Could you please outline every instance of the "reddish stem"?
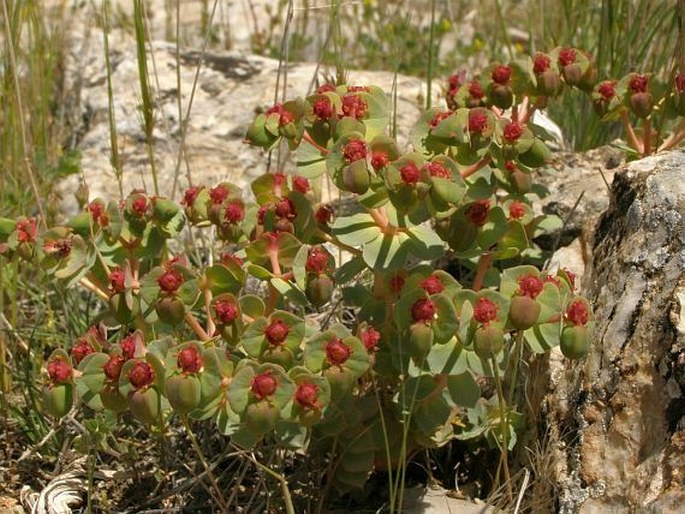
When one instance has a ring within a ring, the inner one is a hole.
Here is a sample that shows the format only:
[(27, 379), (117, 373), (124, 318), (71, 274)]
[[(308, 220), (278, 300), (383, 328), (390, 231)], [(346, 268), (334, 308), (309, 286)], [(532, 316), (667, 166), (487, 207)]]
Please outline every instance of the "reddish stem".
[(493, 261), (493, 254), (487, 253), (482, 255), (479, 259), (474, 280), (472, 287), (473, 291), (479, 291), (482, 287), (485, 276), (491, 265)]
[(305, 131), (303, 135), (303, 140), (304, 140), (316, 148), (318, 149), (321, 154), (326, 155), (330, 152), (329, 151), (328, 149), (321, 146), (314, 141), (307, 131)]
[(678, 125), (671, 134), (662, 144), (656, 151), (659, 152), (667, 150), (673, 147), (682, 141), (685, 137), (685, 119), (682, 119)]
[[(539, 97), (534, 104), (527, 108), (526, 112), (522, 117), (520, 121), (521, 124), (526, 124), (530, 119), (533, 115), (536, 110), (544, 103), (544, 97)], [(528, 97), (525, 98), (528, 99)]]
[(389, 220), (386, 213), (380, 209), (367, 209), (368, 213), (370, 214), (374, 221), (381, 229), (384, 233), (389, 227)]
[(627, 110), (623, 109), (621, 113), (621, 119), (627, 134), (628, 141), (629, 145), (637, 151), (640, 155), (644, 155), (644, 149), (642, 145), (639, 141), (629, 120)]
[(202, 327), (198, 321), (195, 317), (191, 312), (187, 312), (185, 316), (185, 320), (188, 325), (198, 337), (202, 341), (206, 341), (211, 340), (209, 336)]
[(473, 174), (482, 168), (490, 163), (492, 159), (490, 155), (487, 155), (480, 160), (476, 163), (462, 170), (460, 174), (462, 178), (466, 178)]
[(651, 125), (651, 121), (648, 117), (643, 120), (643, 155), (649, 155), (651, 152), (651, 131), (652, 133)]

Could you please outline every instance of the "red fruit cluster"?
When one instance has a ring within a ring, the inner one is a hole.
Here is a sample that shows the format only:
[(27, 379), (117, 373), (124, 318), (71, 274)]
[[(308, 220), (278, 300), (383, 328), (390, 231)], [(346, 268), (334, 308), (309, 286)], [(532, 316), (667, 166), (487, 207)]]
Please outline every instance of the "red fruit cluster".
[(647, 91), (648, 83), (648, 78), (644, 75), (636, 74), (630, 79), (629, 84), (629, 88), (632, 93), (644, 93)]
[(223, 184), (219, 184), (209, 190), (209, 195), (212, 203), (216, 205), (220, 204), (224, 202), (228, 196), (230, 192), (228, 188)]
[(267, 110), (267, 115), (275, 114), (279, 114), (279, 126), (284, 126), (294, 121), (295, 117), (293, 113), (285, 109), (283, 105), (279, 103)]
[(131, 368), (128, 374), (128, 380), (135, 389), (140, 389), (152, 384), (155, 378), (154, 370), (148, 362), (139, 361)]
[(526, 275), (519, 278), (518, 281), (519, 287), (518, 294), (523, 296), (527, 296), (534, 299), (541, 293), (544, 287), (544, 282), (538, 277), (534, 275)]
[(332, 208), (326, 205), (322, 205), (315, 211), (315, 217), (318, 224), (323, 225), (328, 225), (332, 219), (333, 215), (333, 211)]
[(217, 316), (218, 321), (223, 324), (231, 324), (238, 316), (238, 307), (233, 301), (229, 300), (218, 300), (214, 305)]
[(330, 255), (322, 246), (314, 246), (309, 250), (305, 268), (307, 272), (319, 274), (324, 273), (328, 270)]
[(480, 100), (486, 95), (480, 83), (476, 79), (469, 84), (469, 94), (473, 100)]
[(119, 267), (117, 267), (112, 269), (109, 275), (109, 282), (111, 288), (114, 293), (120, 293), (125, 291), (125, 272)]
[(231, 263), (235, 264), (239, 267), (243, 267), (243, 260), (239, 257), (232, 253), (228, 252), (222, 252), (219, 257), (220, 259), (220, 263), (226, 266), (230, 265)]
[(132, 209), (134, 214), (140, 217), (144, 216), (148, 209), (148, 203), (146, 198), (141, 195), (137, 195), (133, 200), (131, 204)]
[(420, 287), (424, 289), (428, 294), (436, 294), (441, 292), (444, 290), (444, 286), (440, 279), (433, 275), (431, 275), (426, 278), (420, 283)]
[(485, 297), (479, 298), (474, 307), (474, 311), (473, 316), (476, 321), (484, 325), (486, 325), (493, 321), (497, 320), (497, 315), (499, 307), (496, 303)]
[(301, 194), (305, 194), (309, 192), (311, 188), (308, 179), (302, 176), (293, 176), (293, 188)]
[(504, 126), (503, 132), (503, 136), (506, 142), (510, 143), (514, 143), (519, 140), (523, 133), (523, 126), (517, 122), (511, 121)]
[(332, 117), (333, 113), (333, 107), (331, 102), (329, 98), (325, 96), (319, 98), (314, 101), (312, 106), (314, 115), (321, 120), (326, 121)]
[(162, 291), (166, 293), (175, 293), (180, 287), (183, 284), (184, 280), (181, 274), (177, 271), (172, 269), (167, 269), (157, 280), (158, 284)]
[(336, 87), (334, 84), (330, 83), (326, 83), (318, 87), (316, 91), (317, 94), (322, 94), (328, 92), (334, 92), (336, 91)]
[(179, 353), (177, 359), (177, 364), (184, 374), (193, 373), (197, 373), (202, 369), (203, 363), (201, 356), (198, 350), (195, 346), (191, 345), (182, 349)]
[(71, 252), (72, 247), (73, 243), (71, 238), (64, 238), (56, 240), (44, 242), (43, 249), (46, 255), (52, 255), (61, 258), (67, 257)]
[(539, 74), (548, 71), (551, 65), (551, 61), (550, 57), (546, 55), (541, 53), (537, 53), (533, 59), (533, 70), (535, 74)]
[(69, 382), (72, 375), (72, 367), (68, 362), (62, 359), (55, 359), (47, 364), (47, 370), (50, 381), (54, 384), (60, 384)]
[(318, 386), (310, 382), (304, 382), (299, 384), (295, 392), (295, 400), (302, 409), (319, 409), (318, 400)]
[(230, 224), (236, 224), (240, 222), (244, 219), (245, 213), (244, 207), (241, 201), (237, 200), (228, 204), (225, 209), (224, 216), (225, 221)]
[(488, 127), (488, 118), (486, 114), (483, 110), (472, 110), (469, 112), (468, 125), (468, 129), (471, 134), (483, 134)]
[(275, 214), (280, 218), (284, 218), (290, 220), (296, 218), (296, 212), (295, 207), (292, 201), (288, 198), (282, 198), (276, 202), (275, 209)]
[(101, 226), (108, 226), (109, 219), (105, 212), (105, 208), (104, 204), (100, 201), (93, 201), (87, 205), (86, 209), (90, 214), (93, 221), (97, 224)]
[(479, 200), (472, 203), (466, 208), (465, 215), (469, 221), (473, 224), (477, 226), (483, 226), (487, 222), (487, 218), (490, 207), (490, 203), (489, 200)]
[(609, 101), (616, 96), (616, 91), (615, 87), (617, 82), (613, 80), (606, 80), (602, 82), (597, 86), (597, 91), (601, 96), (604, 101)]
[(251, 391), (260, 401), (272, 395), (276, 392), (278, 385), (276, 378), (269, 371), (257, 375), (252, 379), (251, 386)]
[(107, 379), (111, 382), (118, 382), (121, 372), (122, 367), (126, 360), (122, 355), (115, 354), (110, 356), (107, 362), (103, 366), (103, 371)]
[(77, 365), (88, 355), (94, 353), (94, 349), (92, 345), (88, 340), (84, 338), (80, 338), (72, 348), (71, 351), (71, 356), (73, 361)]
[(525, 216), (526, 210), (525, 204), (519, 201), (515, 200), (510, 204), (509, 209), (509, 215), (511, 219), (519, 220)]
[(500, 85), (508, 85), (511, 79), (512, 73), (512, 69), (508, 66), (502, 65), (498, 65), (492, 70), (491, 77), (494, 82)]
[(266, 327), (265, 332), (265, 336), (267, 340), (271, 345), (276, 346), (281, 346), (289, 334), (290, 328), (284, 321), (279, 319), (275, 319)]
[(202, 188), (200, 187), (190, 187), (184, 192), (184, 196), (181, 202), (181, 204), (187, 207), (192, 207), (200, 192)]
[(411, 310), (412, 319), (416, 322), (430, 323), (435, 319), (436, 311), (434, 303), (431, 300), (423, 298), (425, 299), (420, 299), (415, 302), (412, 307)]
[(341, 339), (337, 338), (327, 342), (325, 349), (327, 362), (331, 365), (341, 366), (350, 358), (352, 351)]
[(576, 51), (571, 48), (564, 48), (559, 52), (558, 61), (560, 66), (566, 66), (575, 63), (577, 58)]
[(346, 162), (351, 163), (360, 160), (365, 159), (367, 155), (367, 147), (366, 143), (362, 140), (354, 139), (345, 144), (342, 150), (343, 156)]
[(416, 164), (410, 161), (406, 164), (400, 168), (400, 175), (403, 182), (408, 185), (414, 185), (419, 182), (420, 176), (420, 171)]
[(367, 113), (368, 107), (363, 98), (356, 94), (347, 94), (342, 97), (342, 111), (344, 116), (360, 119), (364, 117)]
[(377, 345), (381, 338), (381, 334), (372, 326), (370, 326), (363, 330), (360, 335), (360, 338), (366, 349), (370, 352), (377, 350)]
[(443, 120), (447, 118), (452, 114), (453, 114), (452, 111), (447, 110), (449, 111), (445, 111), (439, 112), (433, 117), (429, 123), (429, 127), (433, 128), (437, 127)]
[(444, 164), (439, 161), (433, 161), (425, 164), (424, 167), (428, 172), (430, 176), (438, 178), (449, 179), (451, 178), (451, 173)]
[(36, 242), (37, 228), (37, 224), (35, 218), (30, 218), (28, 219), (23, 219), (18, 221), (16, 225), (15, 230), (17, 234), (17, 241), (20, 243), (31, 243)]
[(590, 314), (586, 303), (582, 300), (574, 300), (567, 309), (566, 314), (566, 320), (572, 323), (570, 324), (583, 326), (588, 323), (590, 318)]
[(122, 350), (122, 354), (126, 360), (132, 359), (134, 357), (135, 353), (136, 346), (135, 335), (132, 334), (123, 339), (120, 343), (120, 346)]
[(372, 152), (371, 159), (371, 165), (375, 171), (382, 169), (388, 166), (390, 159), (387, 153), (382, 151), (376, 151)]

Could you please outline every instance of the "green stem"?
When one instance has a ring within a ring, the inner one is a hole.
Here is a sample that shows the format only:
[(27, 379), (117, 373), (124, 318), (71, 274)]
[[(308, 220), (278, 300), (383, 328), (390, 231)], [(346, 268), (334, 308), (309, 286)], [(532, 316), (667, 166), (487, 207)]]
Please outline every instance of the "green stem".
[(323, 511), (324, 504), (332, 483), (332, 477), (336, 451), (337, 451), (338, 437), (336, 436), (333, 441), (332, 447), (330, 453), (330, 457), (327, 465), (326, 472), (326, 484), (323, 491), (320, 496), (317, 505), (317, 514), (321, 514)]
[(112, 83), (112, 70), (109, 52), (109, 40), (108, 35), (109, 31), (108, 10), (108, 1), (102, 3), (103, 17), (103, 39), (107, 80), (108, 115), (111, 152), (110, 161), (115, 172), (119, 188), (120, 198), (124, 198), (123, 185), (123, 171), (118, 149), (118, 141), (115, 112), (114, 107), (114, 99)]
[(227, 507), (227, 503), (222, 493), (218, 483), (208, 464), (194, 433), (191, 428), (187, 415), (181, 416), (183, 425), (194, 449), (207, 475), (216, 495), (216, 499), (220, 504), (221, 510), (225, 511)]
[(275, 471), (264, 465), (232, 443), (228, 443), (242, 455), (246, 456), (254, 465), (280, 482), (286, 510), (286, 514), (295, 514), (295, 511), (288, 485), (285, 477)]
[(510, 472), (508, 462), (508, 438), (509, 426), (508, 411), (503, 392), (502, 382), (498, 365), (495, 358), (493, 357), (490, 359), (496, 386), (500, 413), (500, 424), (502, 440), (501, 453), (501, 463), (504, 470), (507, 492), (510, 501), (513, 501), (513, 493)]
[(432, 82), (434, 58), (435, 21), (435, 0), (431, 0), (431, 20), (429, 40), (429, 50), (427, 66), (427, 87), (426, 110), (430, 109), (432, 105)]
[(317, 231), (317, 235), (328, 242), (336, 246), (341, 249), (346, 251), (356, 256), (361, 256), (362, 252), (361, 250), (345, 244), (341, 242), (338, 238), (319, 229)]
[(514, 352), (513, 351), (514, 358), (510, 380), (510, 384), (507, 401), (508, 405), (513, 405), (514, 396), (517, 382), (517, 378), (519, 366), (519, 363), (522, 357), (524, 334), (524, 330), (519, 330), (516, 334)]
[[(395, 493), (392, 472), (392, 459), (390, 451), (390, 445), (388, 437), (387, 424), (386, 426), (385, 417), (383, 413), (382, 404), (375, 377), (374, 376), (373, 383), (374, 391), (379, 411), (385, 447), (386, 464), (388, 469), (388, 479), (389, 497), (394, 499)], [(391, 505), (391, 513), (394, 506), (394, 501)]]

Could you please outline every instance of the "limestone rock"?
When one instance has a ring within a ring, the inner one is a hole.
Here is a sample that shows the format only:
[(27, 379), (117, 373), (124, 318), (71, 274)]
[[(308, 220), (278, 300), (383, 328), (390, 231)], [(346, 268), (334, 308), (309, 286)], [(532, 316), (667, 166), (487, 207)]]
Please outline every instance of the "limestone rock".
[(594, 345), (586, 359), (551, 372), (555, 391), (548, 400), (551, 427), (559, 446), (558, 482), (561, 512), (678, 512), (685, 504), (685, 323), (682, 317), (685, 289), (685, 152), (673, 152), (637, 161), (616, 173), (612, 187), (610, 207), (600, 218), (595, 234), (589, 296), (594, 304), (597, 326)]
[[(278, 60), (227, 52), (211, 52), (206, 54), (199, 74), (186, 131), (184, 150), (179, 164), (179, 150), (182, 129), (179, 116), (177, 70), (180, 74), (182, 115), (185, 121), (200, 53), (196, 51), (181, 51), (178, 71), (174, 45), (156, 41), (147, 57), (156, 108), (156, 127), (154, 133), (154, 158), (161, 195), (170, 195), (177, 174), (176, 200), (191, 178), (194, 184), (211, 184), (225, 180), (244, 187), (267, 169), (268, 157), (263, 151), (243, 143), (244, 134), (256, 111), (273, 105), (279, 66)], [(72, 59), (74, 63), (72, 81), (80, 83), (81, 127), (78, 147), (82, 154), (83, 175), (90, 188), (91, 197), (118, 198), (119, 187), (110, 159), (111, 155), (106, 72), (102, 43), (96, 34), (74, 42)], [(150, 161), (141, 124), (139, 83), (135, 45), (130, 38), (120, 35), (116, 43), (111, 43), (112, 82), (118, 145), (123, 167), (123, 194), (135, 188), (154, 191)], [(420, 95), (425, 94), (425, 85), (420, 79), (398, 76), (398, 126), (402, 128), (400, 144), (407, 142), (406, 135), (421, 113)], [(307, 96), (318, 70), (316, 64), (289, 64), (287, 76), (287, 97)], [(393, 74), (385, 72), (350, 71), (349, 84), (377, 84), (389, 92), (392, 88)], [(73, 191), (80, 177), (73, 177), (63, 185), (63, 191)], [(281, 167), (292, 171), (293, 163), (282, 158)], [(272, 166), (278, 166), (278, 152), (274, 152)], [(281, 75), (280, 84), (282, 92), (284, 81)]]

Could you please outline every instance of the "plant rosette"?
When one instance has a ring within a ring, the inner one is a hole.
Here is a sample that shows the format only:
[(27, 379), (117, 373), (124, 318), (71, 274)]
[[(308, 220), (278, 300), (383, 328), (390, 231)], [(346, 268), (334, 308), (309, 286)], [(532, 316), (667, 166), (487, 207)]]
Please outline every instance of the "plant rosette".
[(162, 419), (163, 411), (168, 409), (168, 404), (163, 396), (165, 371), (163, 361), (163, 355), (150, 351), (142, 358), (133, 358), (124, 363), (121, 369), (119, 381), (119, 392), (126, 399), (129, 409), (136, 419), (147, 425), (159, 424)]
[(270, 362), (281, 365), (285, 369), (290, 369), (300, 353), (300, 347), (305, 335), (305, 327), (304, 320), (287, 311), (276, 310), (270, 316), (257, 318), (246, 326), (242, 339), (242, 347), (249, 356), (262, 362)]
[(200, 297), (200, 292), (197, 279), (194, 273), (182, 263), (169, 261), (167, 264), (155, 267), (141, 278), (141, 298), (147, 305), (154, 306), (159, 321), (173, 326), (182, 323), (185, 318), (186, 312), (194, 306)]
[(299, 421), (304, 427), (310, 427), (320, 422), (326, 410), (331, 401), (331, 389), (330, 384), (326, 377), (313, 373), (303, 366), (295, 366), (287, 373), (295, 385), (295, 389), (290, 407), (290, 412), (285, 412), (285, 417)]
[(272, 431), (276, 426), (277, 421), (284, 419), (281, 411), (285, 409), (292, 400), (295, 390), (295, 384), (288, 376), (283, 368), (276, 364), (269, 363), (261, 364), (248, 360), (244, 360), (238, 365), (227, 394), (231, 409), (240, 416), (241, 424), (259, 438)]
[(336, 324), (326, 331), (316, 335), (305, 342), (304, 356), (303, 360), (306, 367), (313, 373), (321, 373), (329, 380), (331, 387), (331, 393), (334, 399), (342, 397), (350, 393), (355, 385), (357, 380), (368, 371), (370, 364), (369, 355), (363, 343), (356, 337), (352, 336), (348, 330), (342, 325)]
[(60, 349), (56, 349), (49, 357), (46, 364), (47, 380), (42, 389), (43, 408), (55, 418), (60, 418), (66, 415), (71, 409), (75, 398), (74, 385), (74, 371), (68, 354)]
[(201, 342), (192, 341), (171, 348), (166, 356), (165, 377), (165, 394), (173, 410), (177, 413), (183, 415), (188, 414), (195, 419), (204, 419), (213, 415), (217, 408), (225, 379), (229, 379), (232, 375), (232, 364), (228, 359), (225, 349), (213, 347), (205, 348)]
[[(421, 366), (434, 345), (441, 345), (447, 343), (456, 333), (458, 326), (457, 315), (453, 304), (449, 296), (444, 292), (429, 293), (428, 290), (436, 290), (437, 283), (424, 283), (425, 288), (419, 283), (415, 289), (404, 288), (400, 300), (396, 303), (394, 311), (395, 321), (402, 336), (403, 346), (416, 365)], [(394, 351), (401, 352), (399, 347)]]
[(231, 347), (235, 347), (239, 342), (244, 329), (243, 316), (239, 301), (232, 293), (223, 293), (213, 298), (211, 306), (211, 315), (216, 325), (216, 329), (221, 336)]

